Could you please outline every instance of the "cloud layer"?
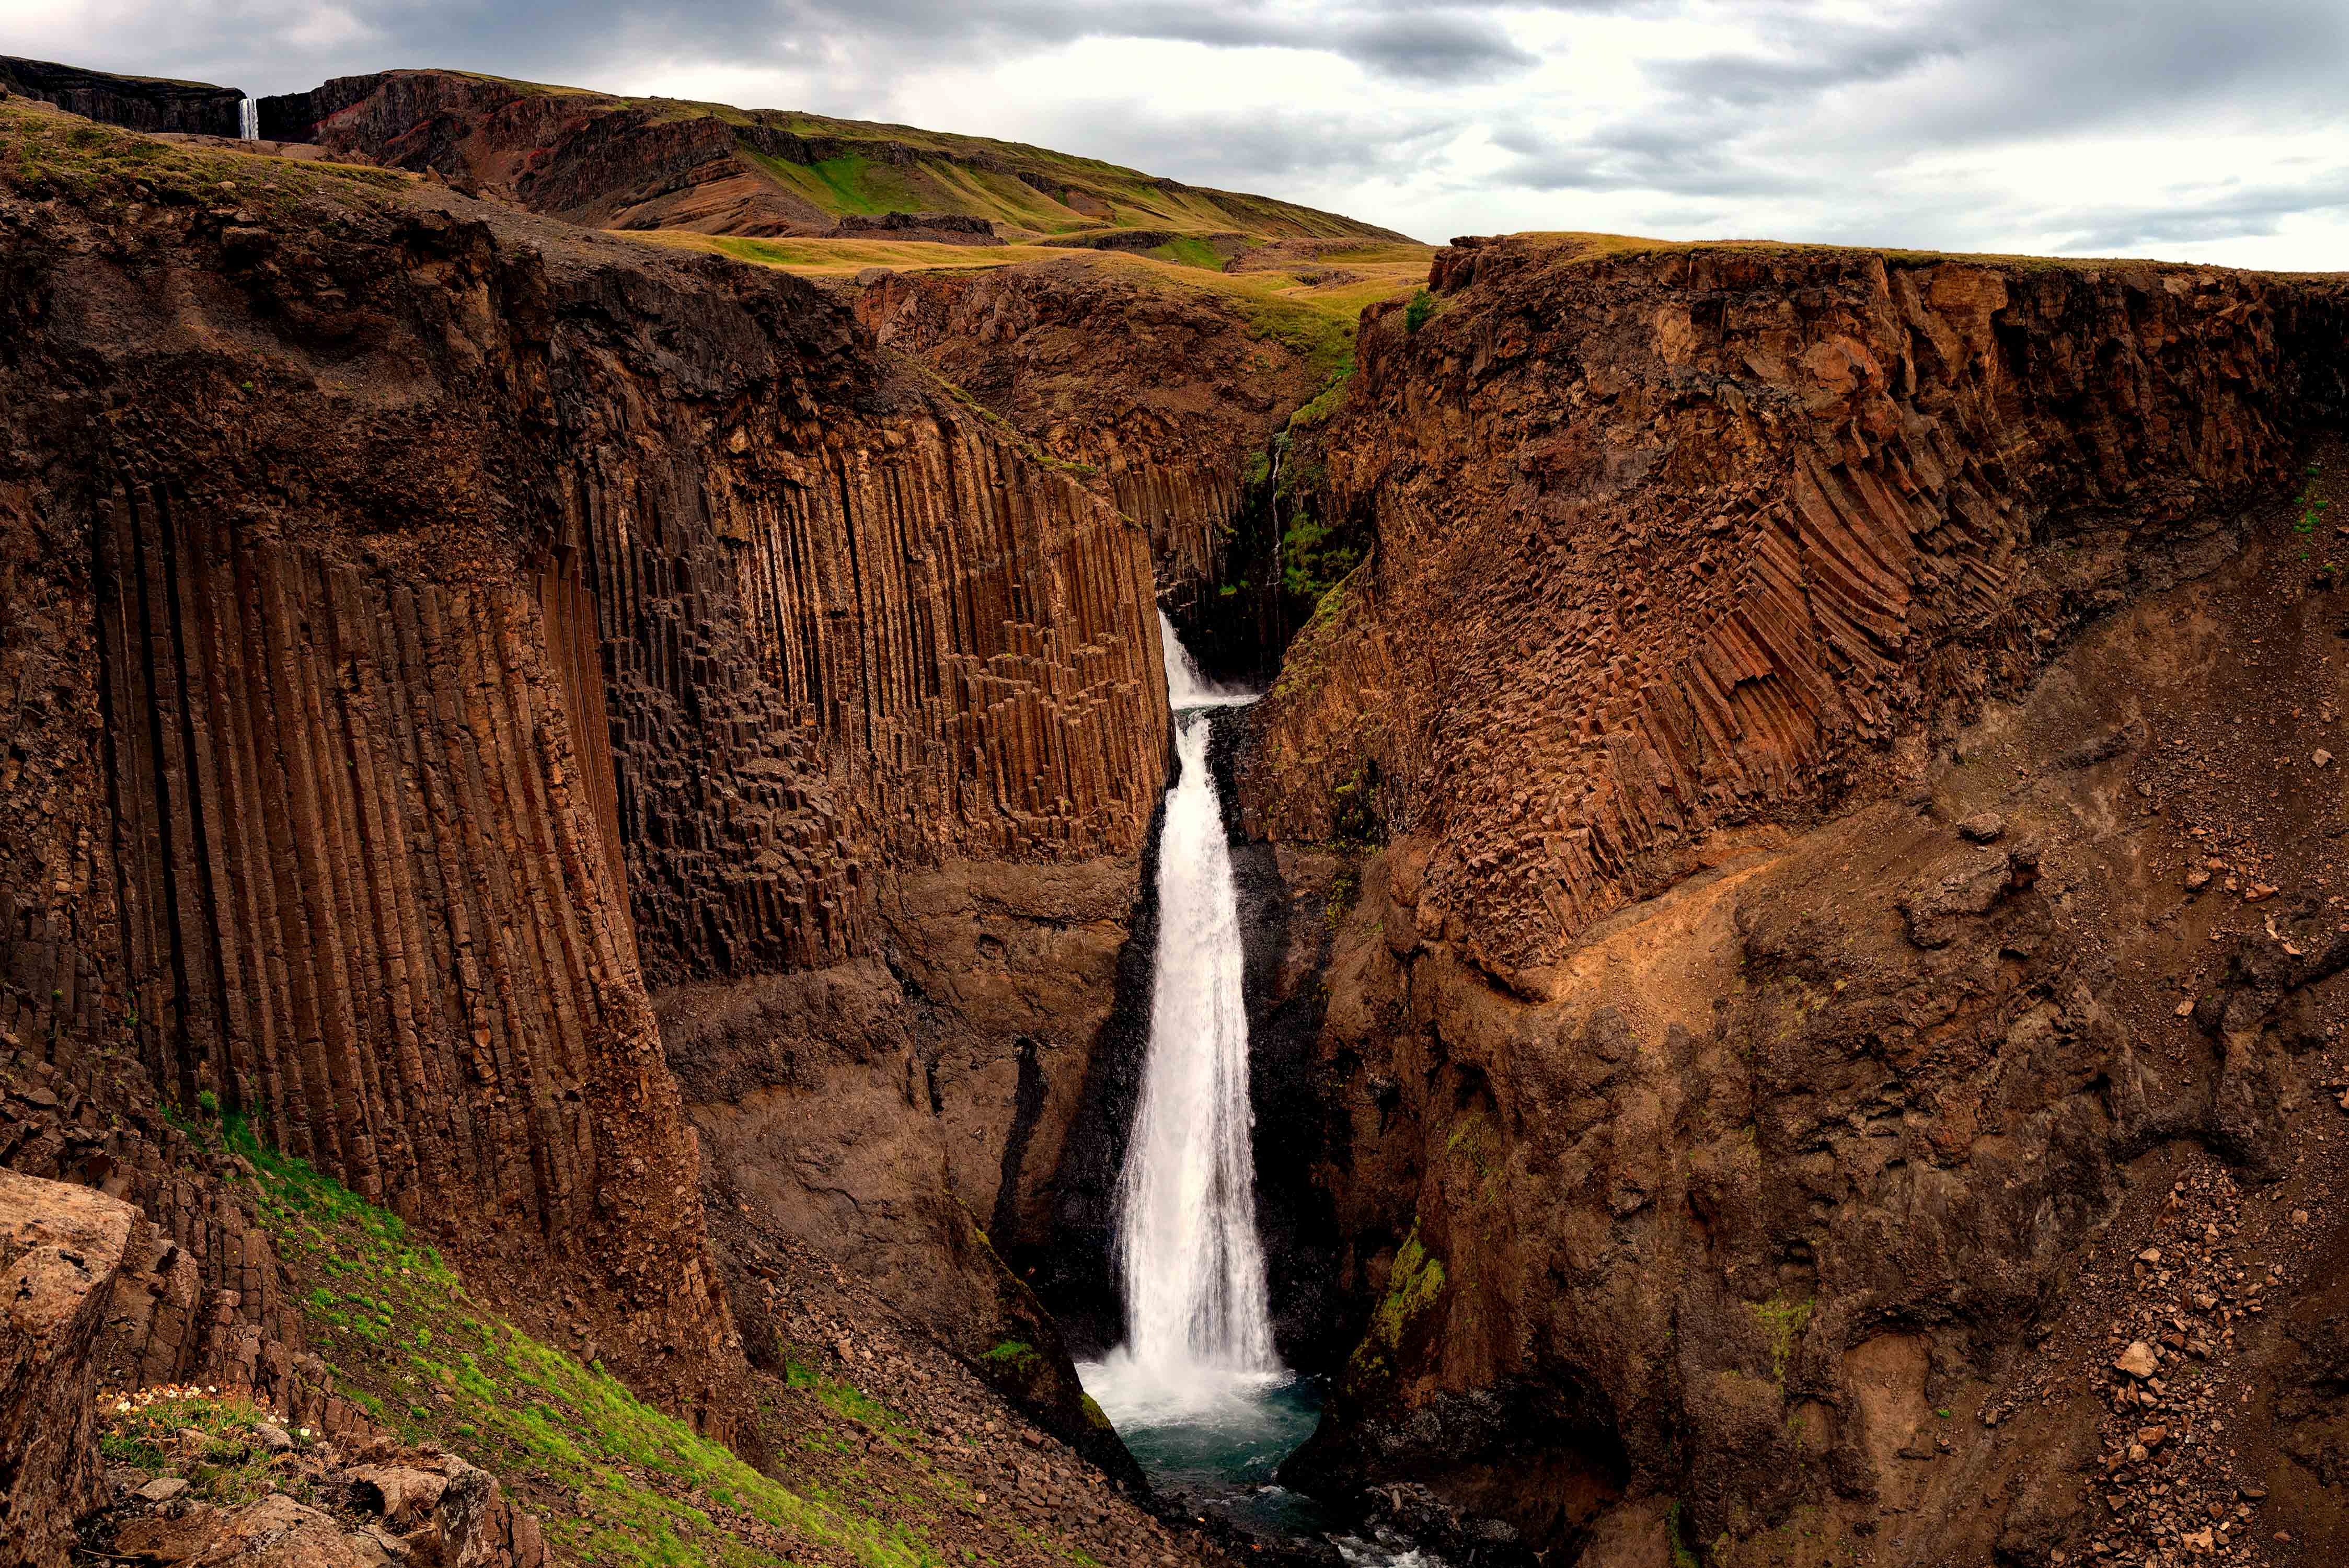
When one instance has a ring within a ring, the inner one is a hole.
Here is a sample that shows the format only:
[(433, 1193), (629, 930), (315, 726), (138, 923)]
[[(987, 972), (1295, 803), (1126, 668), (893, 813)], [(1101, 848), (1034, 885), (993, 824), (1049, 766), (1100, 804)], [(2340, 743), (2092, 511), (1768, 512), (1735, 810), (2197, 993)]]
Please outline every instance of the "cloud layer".
[(1961, 249), (2127, 254), (2326, 269), (2349, 267), (2349, 98), (2337, 90), (2349, 59), (2349, 10), (2335, 0), (532, 0), (492, 6), (441, 0), (0, 0), (0, 50), (280, 92), (388, 65), (445, 65), (536, 79), (895, 120), (1020, 139), (1348, 211), (1423, 237), (1531, 228), (1890, 242)]

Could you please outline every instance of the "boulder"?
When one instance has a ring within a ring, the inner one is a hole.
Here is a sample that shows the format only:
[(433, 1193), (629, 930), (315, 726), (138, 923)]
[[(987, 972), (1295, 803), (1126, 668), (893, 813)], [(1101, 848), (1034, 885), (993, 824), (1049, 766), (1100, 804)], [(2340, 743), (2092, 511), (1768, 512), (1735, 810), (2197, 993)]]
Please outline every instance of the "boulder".
[(14, 1478), (0, 1506), (0, 1561), (30, 1568), (63, 1568), (74, 1548), (73, 1520), (98, 1501), (93, 1353), (138, 1216), (129, 1205), (88, 1189), (0, 1171), (0, 1291), (5, 1296), (0, 1336), (0, 1474)]

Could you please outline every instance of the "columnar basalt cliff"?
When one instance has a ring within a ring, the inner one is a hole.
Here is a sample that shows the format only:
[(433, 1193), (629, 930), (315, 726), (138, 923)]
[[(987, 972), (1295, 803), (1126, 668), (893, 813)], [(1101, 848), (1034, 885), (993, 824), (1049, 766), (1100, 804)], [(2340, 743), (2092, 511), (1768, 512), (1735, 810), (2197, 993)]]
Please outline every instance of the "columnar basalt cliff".
[[(1930, 735), (2033, 672), (2051, 645), (2136, 578), (2135, 547), (2161, 543), (2180, 521), (2278, 482), (2310, 420), (2340, 399), (2341, 291), (2258, 275), (2139, 264), (2003, 266), (1849, 253), (1706, 247), (1589, 255), (1577, 243), (1523, 239), (1455, 245), (1432, 273), (1446, 305), (1414, 334), (1393, 306), (1371, 311), (1361, 341), (1361, 384), (1326, 441), (1330, 511), (1362, 517), (1378, 538), (1378, 560), (1346, 586), (1266, 707), (1250, 802), (1258, 826), (1286, 838), (1326, 837), (1332, 786), (1370, 766), (1386, 817), (1430, 841), (1423, 916), (1504, 982), (1539, 994), (1545, 971), (1593, 921), (1698, 869), (1714, 829), (1816, 819), (1824, 810), (1880, 797), (1914, 777)], [(2033, 551), (2057, 519), (2074, 530), (2108, 523), (2090, 560)]]
[[(2043, 1561), (2050, 1550), (2154, 1549), (2226, 1518), (2217, 1547), (2246, 1562), (2267, 1533), (2337, 1542), (2347, 1523), (2306, 1474), (2332, 1451), (2277, 1389), (2322, 1382), (2297, 1343), (2245, 1316), (2247, 1269), (2313, 1322), (2339, 1255), (2340, 1165), (2324, 1145), (2349, 1005), (2332, 767), (2344, 707), (2331, 523), (2342, 449), (2308, 444), (2342, 422), (2349, 294), (2339, 284), (2168, 267), (2033, 265), (1725, 246), (1609, 253), (1568, 241), (1464, 242), (1435, 268), (1445, 303), (1414, 332), (1392, 311), (1365, 325), (1362, 385), (1328, 434), (1329, 501), (1375, 537), (1374, 552), (1294, 647), (1243, 763), (1245, 807), (1342, 911), (1319, 1049), (1340, 1131), (1322, 1164), (1361, 1334), (1321, 1432), (1284, 1473), (1470, 1549), (1637, 1563)], [(1360, 836), (1350, 873), (1301, 851)], [(2246, 1497), (2291, 1501), (2255, 1527)]]
[(856, 312), (884, 343), (911, 355), (1061, 460), (1095, 471), (1117, 509), (1148, 527), (1162, 582), (1189, 597), (1220, 583), (1227, 562), (1223, 535), (1240, 508), (1247, 471), (1299, 407), (1319, 391), (1323, 376), (1299, 349), (1253, 325), (1238, 306), (1201, 291), (1175, 289), (1145, 276), (1071, 260), (968, 273), (887, 273), (861, 283)]
[[(103, 138), (6, 106), (25, 153), (0, 203), (6, 288), (7, 467), (0, 475), (0, 580), (10, 605), (0, 676), (15, 724), (0, 813), (0, 1024), (11, 1031), (9, 1165), (122, 1191), (156, 1222), (150, 1376), (198, 1371), (283, 1395), (319, 1370), (249, 1205), (181, 1124), (220, 1117), (435, 1234), (523, 1321), (592, 1320), (599, 1355), (722, 1432), (743, 1419), (740, 1349), (704, 1235), (698, 1136), (771, 1090), (824, 1088), (822, 1074), (760, 1080), (738, 1066), (713, 1106), (679, 1097), (712, 1083), (657, 990), (856, 972), (910, 1005), (880, 959), (955, 885), (1057, 921), (1056, 865), (1082, 885), (1112, 958), (1167, 745), (1147, 536), (921, 378), (894, 369), (843, 309), (802, 281), (709, 258), (678, 259), (379, 177)], [(1033, 1305), (970, 1229), (944, 1147), (949, 1112), (1001, 1162), (1016, 1097), (994, 1109), (911, 1049), (857, 1040), (897, 1088), (886, 1134), (913, 1147), (899, 1250), (941, 1243), (904, 1310), (973, 1358)], [(755, 1219), (857, 1265), (868, 1238), (808, 1221), (824, 1180), (803, 1165)], [(1082, 1439), (1094, 1436), (1045, 1323), (1030, 1408)]]

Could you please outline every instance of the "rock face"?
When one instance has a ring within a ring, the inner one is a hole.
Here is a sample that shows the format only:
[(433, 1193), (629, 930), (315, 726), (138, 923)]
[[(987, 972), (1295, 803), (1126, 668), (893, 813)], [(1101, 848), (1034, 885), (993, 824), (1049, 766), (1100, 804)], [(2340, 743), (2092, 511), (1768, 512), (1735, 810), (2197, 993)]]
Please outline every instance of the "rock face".
[[(1433, 269), (1447, 306), (1413, 333), (1398, 308), (1375, 307), (1362, 335), (1361, 384), (1327, 438), (1328, 510), (1365, 520), (1378, 552), (1301, 644), (1263, 713), (1264, 745), (1249, 781), (1253, 824), (1281, 838), (1325, 837), (1333, 786), (1371, 767), (1386, 819), (1429, 840), (1422, 917), (1500, 981), (1538, 995), (1547, 971), (1595, 920), (1702, 867), (1706, 835), (1732, 825), (1811, 820), (1912, 778), (1932, 732), (2035, 670), (2049, 644), (2152, 571), (2178, 521), (2279, 478), (2315, 407), (2338, 397), (2344, 295), (2335, 285), (2154, 265), (2005, 267), (1849, 253), (1703, 248), (1586, 257), (1572, 245), (1517, 239), (1457, 244)], [(2034, 551), (2057, 526), (2070, 547)]]
[[(2238, 1295), (2205, 1306), (2136, 1255), (2182, 1208), (2129, 1198), (2272, 1181), (2335, 1188), (2343, 988), (2334, 793), (2299, 783), (2344, 708), (2330, 581), (2304, 562), (2341, 450), (2303, 443), (2344, 411), (2338, 285), (2183, 269), (1997, 268), (1868, 255), (1694, 248), (1611, 257), (1513, 240), (1457, 247), (1435, 269), (1448, 303), (1414, 333), (1390, 311), (1366, 327), (1361, 387), (1329, 436), (1330, 498), (1374, 531), (1375, 553), (1291, 654), (1241, 769), (1248, 820), (1291, 851), (1350, 837), (1367, 795), (1388, 842), (1361, 851), (1359, 899), (1339, 924), (1318, 1051), (1338, 1130), (1317, 1179), (1334, 1204), (1357, 1339), (1322, 1429), (1283, 1475), (1394, 1514), (1454, 1551), (1646, 1563), (1696, 1546), (1719, 1563), (1781, 1561), (1797, 1527), (1826, 1561), (2038, 1561), (2098, 1539), (2150, 1555), (2180, 1527), (2137, 1488), (2230, 1509), (2270, 1464), (2258, 1437), (2129, 1454), (2110, 1365), (2137, 1339), (2194, 1336), (2244, 1425), (2266, 1419), (2280, 1348), (2240, 1315), (2246, 1267), (2290, 1291), (2321, 1286), (2327, 1253), (2223, 1206), (2192, 1244)], [(2223, 899), (2189, 900), (2181, 871), (2216, 857), (2244, 874)]]
[(197, 133), (233, 139), (240, 134), (243, 94), (237, 89), (200, 83), (116, 75), (27, 58), (0, 56), (0, 89), (52, 103), (66, 110), (100, 122), (144, 131)]
[(95, 1440), (96, 1347), (138, 1216), (129, 1205), (96, 1191), (0, 1171), (0, 1286), (6, 1293), (0, 1356), (6, 1368), (0, 1379), (0, 1473), (9, 1478), (4, 1502), (0, 1502), (0, 1555), (29, 1568), (62, 1568), (74, 1550), (73, 1520), (95, 1501), (98, 1491)]
[(1229, 301), (1201, 290), (1174, 290), (1143, 273), (1072, 260), (968, 272), (887, 273), (861, 280), (856, 314), (885, 345), (904, 349), (1063, 462), (1082, 466), (1120, 511), (1147, 526), (1169, 608), (1190, 629), (1203, 623), (1236, 562), (1226, 537), (1242, 508), (1251, 464), (1262, 465), (1272, 439), (1323, 384), (1328, 371)]
[[(126, 1184), (177, 1249), (156, 1259), (156, 1334), (183, 1312), (239, 1329), (187, 1334), (263, 1364), (300, 1342), (266, 1249), (202, 1171), (175, 1173), (162, 1106), (226, 1118), (441, 1236), (485, 1283), (576, 1286), (616, 1327), (605, 1359), (686, 1402), (740, 1360), (703, 1242), (697, 1135), (665, 1057), (655, 988), (735, 983), (881, 956), (887, 902), (950, 864), (1130, 863), (1157, 794), (1166, 724), (1145, 535), (923, 381), (891, 371), (845, 311), (801, 281), (710, 259), (685, 261), (451, 197), (295, 165), (175, 148), (140, 174), (207, 197), (125, 211), (42, 189), (0, 196), (12, 384), (0, 490), (0, 687), (22, 719), (0, 792), (0, 1023), (15, 1033), (10, 1083), (47, 1096), (8, 1162)], [(951, 1076), (900, 1112), (926, 1124), (950, 1101)], [(937, 1164), (918, 1194), (932, 1210), (957, 1201)]]

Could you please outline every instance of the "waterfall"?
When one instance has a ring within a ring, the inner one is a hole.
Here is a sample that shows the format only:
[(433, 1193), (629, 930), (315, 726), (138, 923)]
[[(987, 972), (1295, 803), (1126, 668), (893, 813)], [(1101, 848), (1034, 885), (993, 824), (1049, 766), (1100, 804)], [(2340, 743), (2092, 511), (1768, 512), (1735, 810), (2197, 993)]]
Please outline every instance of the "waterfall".
[(1210, 708), (1254, 700), (1206, 681), (1162, 614), (1179, 771), (1166, 800), (1157, 859), (1158, 937), (1143, 1085), (1118, 1191), (1116, 1261), (1125, 1296), (1127, 1340), (1103, 1362), (1088, 1368), (1087, 1381), (1113, 1416), (1201, 1410), (1284, 1377), (1272, 1344), (1264, 1263), (1255, 1225), (1247, 1025), (1242, 992), (1243, 954), (1235, 878), (1216, 783), (1209, 764)]
[(258, 105), (255, 99), (249, 96), (241, 98), (240, 109), (240, 139), (246, 140), (259, 140)]
[(1227, 687), (1206, 678), (1179, 637), (1163, 609), (1158, 614), (1170, 707), (1178, 715), (1186, 710), (1213, 707), (1243, 705), (1256, 700), (1256, 694)]

